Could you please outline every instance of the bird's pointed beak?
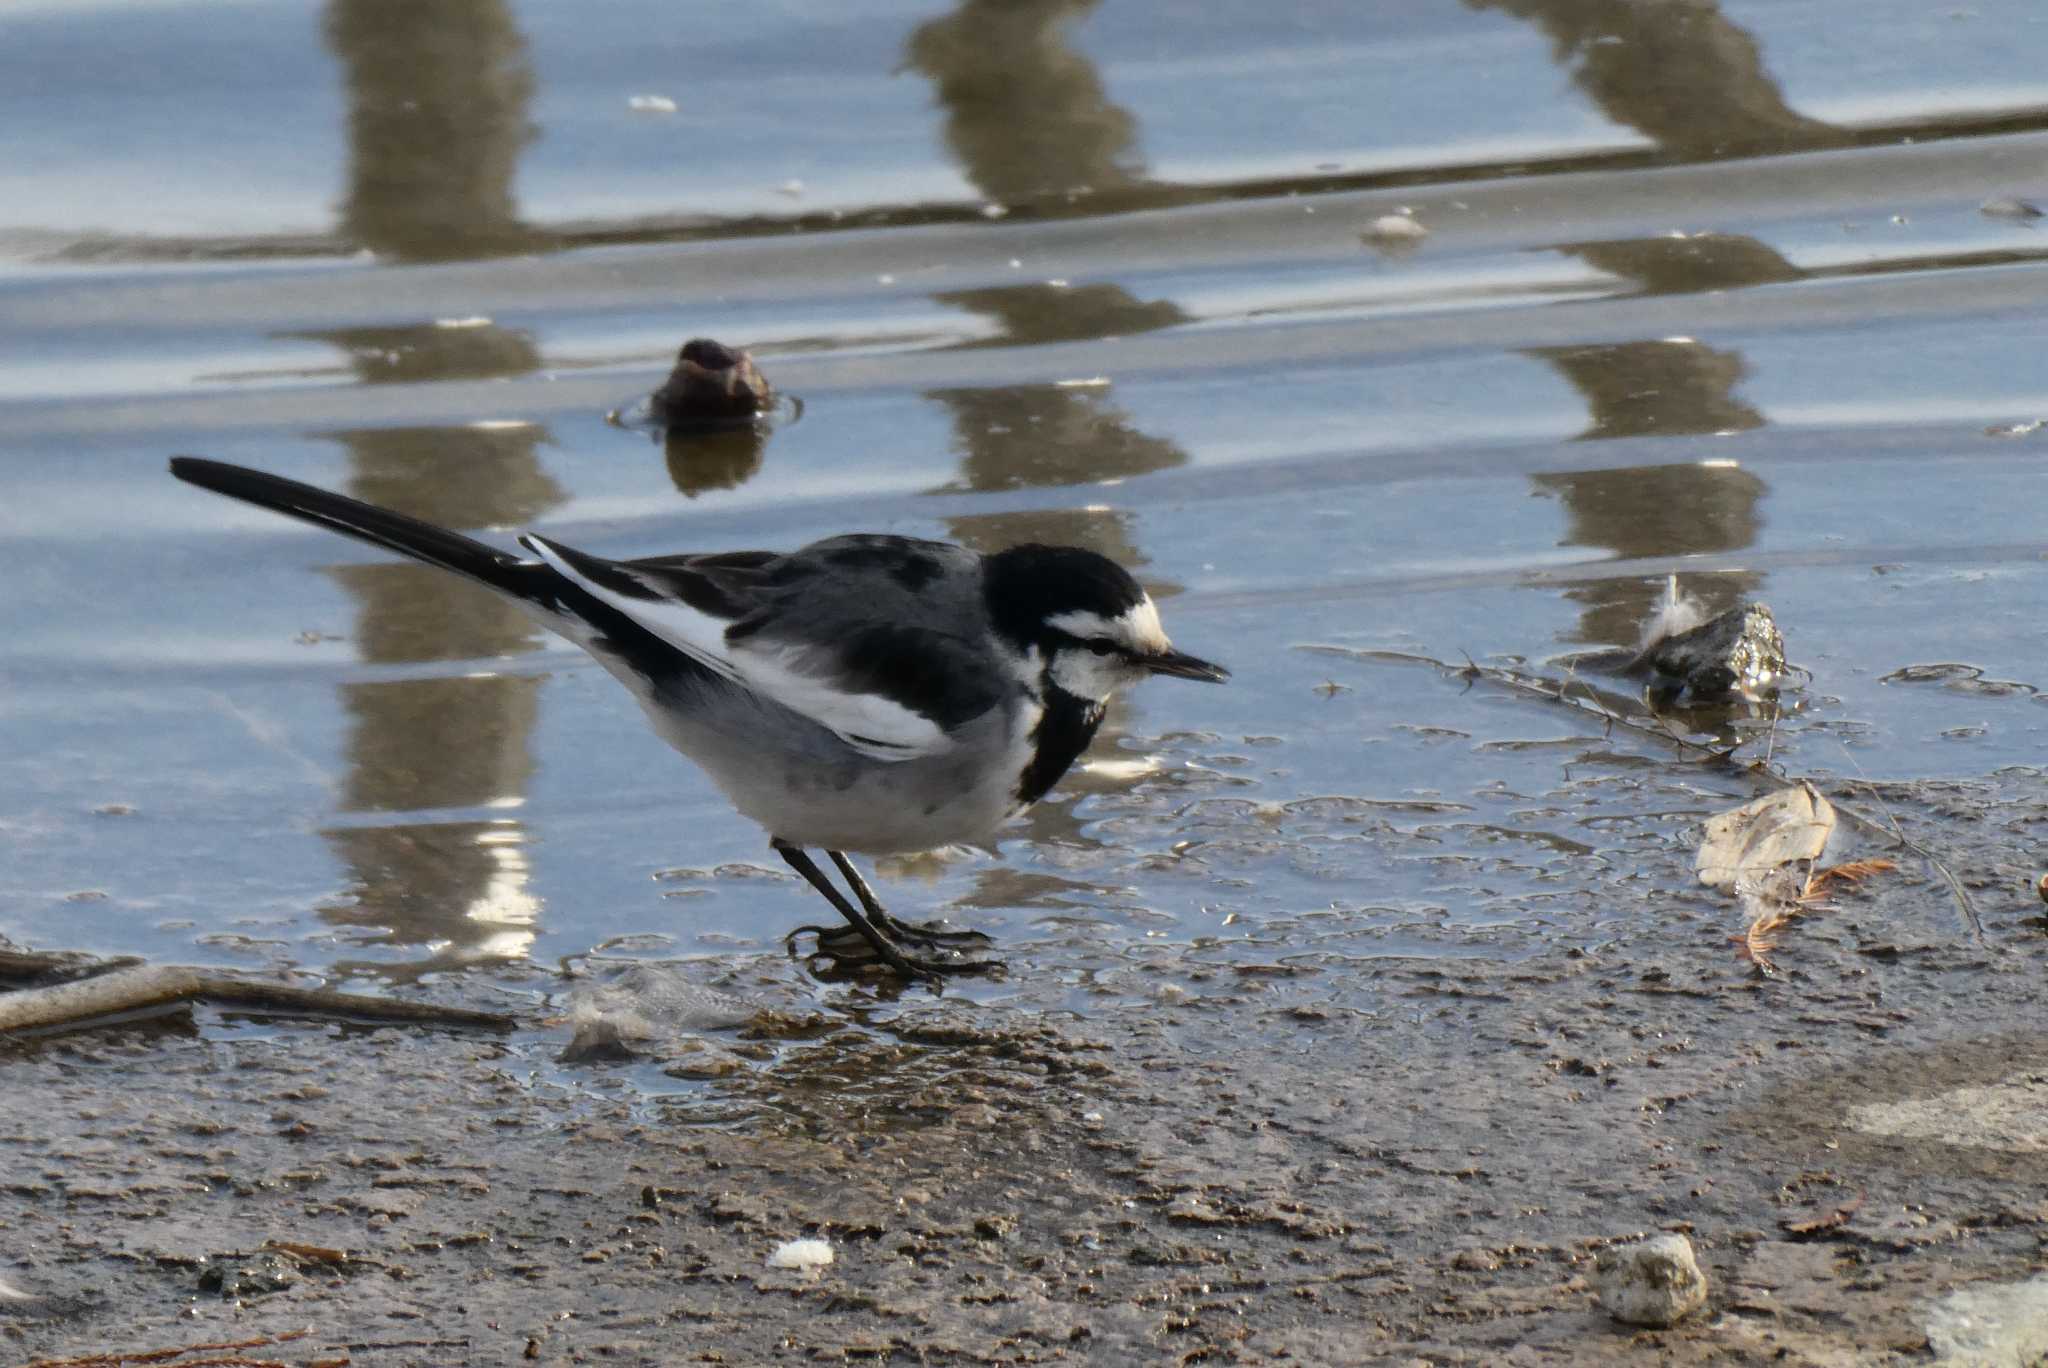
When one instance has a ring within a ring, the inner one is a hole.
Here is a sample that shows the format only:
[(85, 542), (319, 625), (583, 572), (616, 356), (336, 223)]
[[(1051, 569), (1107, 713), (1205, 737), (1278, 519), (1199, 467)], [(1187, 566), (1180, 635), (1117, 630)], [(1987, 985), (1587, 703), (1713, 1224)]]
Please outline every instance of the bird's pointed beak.
[(1229, 671), (1223, 667), (1179, 651), (1169, 651), (1162, 654), (1146, 656), (1141, 663), (1154, 674), (1185, 678), (1204, 682), (1221, 683), (1229, 678)]

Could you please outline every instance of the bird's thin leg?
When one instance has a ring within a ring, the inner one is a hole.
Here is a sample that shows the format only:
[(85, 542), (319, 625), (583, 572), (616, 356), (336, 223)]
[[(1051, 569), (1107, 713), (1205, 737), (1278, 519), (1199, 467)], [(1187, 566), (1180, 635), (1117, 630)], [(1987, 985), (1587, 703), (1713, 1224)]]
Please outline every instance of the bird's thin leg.
[[(772, 845), (791, 866), (839, 912), (867, 943), (874, 956), (906, 978), (931, 977), (947, 974), (982, 972), (998, 967), (994, 962), (961, 961), (939, 962), (914, 959), (904, 955), (901, 950), (837, 889), (803, 850), (778, 840)], [(824, 946), (819, 953), (837, 962), (847, 958)]]
[(841, 851), (827, 850), (827, 854), (855, 894), (869, 918), (877, 927), (897, 940), (937, 948), (951, 945), (991, 943), (992, 937), (975, 930), (946, 930), (937, 923), (911, 925), (891, 916), (879, 902), (852, 862)]

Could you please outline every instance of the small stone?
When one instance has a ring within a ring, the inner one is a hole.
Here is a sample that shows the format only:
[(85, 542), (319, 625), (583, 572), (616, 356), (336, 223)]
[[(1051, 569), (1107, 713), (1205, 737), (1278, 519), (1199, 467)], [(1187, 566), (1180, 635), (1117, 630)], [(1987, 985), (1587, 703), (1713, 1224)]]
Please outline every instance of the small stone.
[(1412, 248), (1428, 236), (1428, 229), (1404, 212), (1380, 216), (1371, 221), (1362, 237), (1370, 244), (1385, 249)]
[(260, 1253), (237, 1263), (215, 1263), (201, 1274), (198, 1285), (201, 1291), (216, 1293), (226, 1299), (249, 1299), (285, 1290), (301, 1280), (295, 1264), (275, 1253)]
[(1706, 1303), (1707, 1281), (1696, 1260), (1690, 1242), (1683, 1235), (1665, 1234), (1634, 1243), (1611, 1247), (1599, 1253), (1596, 1266), (1596, 1284), (1600, 1305), (1615, 1319), (1624, 1323), (1661, 1328), (1672, 1325)]
[(812, 1271), (824, 1268), (833, 1262), (835, 1256), (830, 1242), (819, 1239), (800, 1239), (787, 1242), (780, 1246), (769, 1256), (768, 1263), (771, 1268)]

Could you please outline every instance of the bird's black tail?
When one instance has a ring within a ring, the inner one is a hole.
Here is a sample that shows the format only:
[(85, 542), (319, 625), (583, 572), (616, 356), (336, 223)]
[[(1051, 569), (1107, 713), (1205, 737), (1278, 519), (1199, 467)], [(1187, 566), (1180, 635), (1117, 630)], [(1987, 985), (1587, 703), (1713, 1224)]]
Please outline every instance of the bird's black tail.
[(259, 471), (198, 457), (176, 456), (169, 461), (172, 474), (183, 481), (318, 525), (477, 580), (485, 585), (524, 598), (533, 597), (538, 566), (470, 538), (423, 521), (306, 484)]

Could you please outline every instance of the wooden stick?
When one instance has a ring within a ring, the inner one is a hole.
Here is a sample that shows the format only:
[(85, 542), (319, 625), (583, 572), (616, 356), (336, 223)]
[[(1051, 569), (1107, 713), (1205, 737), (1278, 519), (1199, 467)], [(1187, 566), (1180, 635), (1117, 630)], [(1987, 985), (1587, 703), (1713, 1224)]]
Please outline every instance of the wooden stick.
[(189, 966), (140, 966), (123, 968), (55, 985), (0, 994), (0, 1033), (73, 1025), (108, 1016), (193, 1000), (294, 1014), (506, 1030), (516, 1027), (516, 1018), (503, 1014), (291, 985)]

